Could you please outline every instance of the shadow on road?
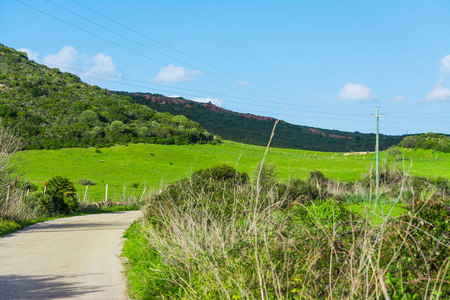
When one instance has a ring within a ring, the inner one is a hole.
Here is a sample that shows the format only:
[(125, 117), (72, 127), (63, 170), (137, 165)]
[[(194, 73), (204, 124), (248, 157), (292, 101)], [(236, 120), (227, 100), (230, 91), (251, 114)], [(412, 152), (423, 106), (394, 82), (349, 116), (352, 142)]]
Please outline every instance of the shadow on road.
[(2, 275), (0, 278), (0, 299), (8, 299), (12, 300), (27, 299), (42, 299), (73, 298), (91, 298), (86, 294), (95, 293), (101, 290), (101, 287), (97, 286), (81, 286), (75, 282), (74, 276), (29, 276), (7, 275)]

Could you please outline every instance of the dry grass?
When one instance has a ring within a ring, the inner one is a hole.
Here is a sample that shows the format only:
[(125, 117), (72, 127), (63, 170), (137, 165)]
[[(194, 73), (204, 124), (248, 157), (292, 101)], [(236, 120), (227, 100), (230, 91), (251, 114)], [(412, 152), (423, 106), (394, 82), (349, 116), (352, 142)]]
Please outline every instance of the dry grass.
[(372, 222), (370, 213), (366, 219), (349, 213), (343, 203), (333, 200), (293, 202), (286, 209), (286, 199), (277, 193), (276, 186), (266, 187), (264, 192), (250, 184), (232, 184), (225, 182), (212, 182), (203, 186), (192, 180), (181, 182), (179, 186), (154, 198), (146, 207), (146, 217), (141, 224), (141, 234), (146, 238), (142, 247), (153, 256), (140, 271), (146, 279), (146, 288), (152, 291), (135, 293), (144, 299), (164, 298), (203, 299), (413, 299), (414, 295), (421, 299), (443, 299), (450, 297), (449, 258), (441, 256), (450, 254), (450, 241), (445, 232), (431, 230), (433, 220), (427, 220), (423, 210), (437, 208), (433, 198), (422, 199), (421, 210), (411, 209), (411, 215), (392, 219), (388, 213), (382, 222)]

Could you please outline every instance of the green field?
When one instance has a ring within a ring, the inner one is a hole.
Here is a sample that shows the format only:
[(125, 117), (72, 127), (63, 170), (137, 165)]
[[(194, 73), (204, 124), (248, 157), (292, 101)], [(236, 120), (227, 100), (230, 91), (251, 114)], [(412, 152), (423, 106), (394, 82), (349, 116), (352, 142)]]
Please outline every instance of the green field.
[[(148, 191), (161, 188), (166, 184), (188, 176), (192, 171), (217, 165), (226, 164), (234, 166), (239, 170), (253, 175), (255, 169), (262, 160), (265, 148), (227, 141), (219, 145), (169, 145), (135, 144), (100, 149), (102, 153), (97, 153), (95, 148), (77, 148), (53, 150), (34, 150), (20, 152), (19, 156), (24, 160), (26, 173), (24, 178), (42, 187), (45, 181), (56, 175), (68, 176), (76, 185), (79, 199), (84, 199), (85, 187), (77, 184), (80, 178), (92, 179), (97, 185), (90, 186), (87, 195), (89, 201), (104, 200), (106, 183), (108, 187), (108, 200), (118, 200), (124, 196), (141, 196), (146, 185)], [(374, 166), (374, 154), (356, 155), (357, 154), (346, 155), (342, 153), (320, 152), (271, 148), (266, 158), (266, 163), (277, 165), (278, 179), (285, 180), (292, 178), (306, 178), (311, 170), (320, 170), (329, 178), (341, 180), (359, 180), (362, 173), (368, 173)], [(405, 168), (409, 169), (412, 161), (411, 173), (420, 176), (450, 178), (450, 154), (436, 153), (429, 151), (414, 151), (402, 150), (405, 160)], [(386, 160), (401, 166), (404, 164), (401, 160), (393, 162), (393, 157), (384, 153), (380, 153), (381, 161)], [(131, 187), (135, 183), (139, 184), (138, 188)]]

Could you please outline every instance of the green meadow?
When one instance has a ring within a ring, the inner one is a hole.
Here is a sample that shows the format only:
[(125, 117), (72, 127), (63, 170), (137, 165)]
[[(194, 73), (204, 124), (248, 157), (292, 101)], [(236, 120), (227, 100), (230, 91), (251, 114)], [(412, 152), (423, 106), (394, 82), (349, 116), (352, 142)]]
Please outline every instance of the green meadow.
[[(164, 185), (186, 177), (192, 172), (201, 169), (224, 164), (230, 165), (252, 176), (263, 158), (265, 147), (254, 146), (226, 141), (218, 145), (169, 145), (135, 144), (99, 149), (100, 153), (94, 148), (76, 148), (53, 150), (32, 150), (20, 152), (19, 156), (24, 162), (25, 179), (33, 182), (41, 188), (47, 180), (56, 175), (66, 176), (76, 184), (79, 199), (84, 200), (86, 187), (77, 183), (82, 178), (91, 179), (97, 184), (89, 187), (86, 197), (87, 201), (99, 201), (105, 198), (106, 183), (108, 186), (108, 200), (119, 200), (131, 196), (142, 196), (145, 188), (145, 193), (162, 188)], [(363, 173), (368, 173), (375, 167), (375, 157), (374, 153), (364, 154), (351, 154), (271, 148), (267, 154), (265, 162), (276, 166), (279, 181), (291, 178), (305, 179), (311, 170), (318, 170), (324, 173), (326, 177), (343, 181), (352, 181), (359, 180)], [(430, 150), (413, 151), (402, 149), (402, 157), (395, 158), (383, 151), (380, 155), (381, 164), (386, 162), (399, 166), (412, 174), (428, 177), (439, 177), (450, 178), (450, 154), (436, 153)]]

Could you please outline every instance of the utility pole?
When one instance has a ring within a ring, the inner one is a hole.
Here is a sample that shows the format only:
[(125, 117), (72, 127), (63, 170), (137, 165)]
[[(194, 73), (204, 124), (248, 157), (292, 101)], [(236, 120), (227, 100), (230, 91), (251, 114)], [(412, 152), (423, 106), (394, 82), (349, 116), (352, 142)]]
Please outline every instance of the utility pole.
[(375, 147), (376, 155), (376, 193), (378, 196), (379, 182), (379, 119), (380, 117), (384, 117), (384, 114), (380, 115), (379, 112), (379, 107), (376, 107), (376, 115), (373, 115), (372, 113), (371, 117), (376, 117), (376, 143)]

